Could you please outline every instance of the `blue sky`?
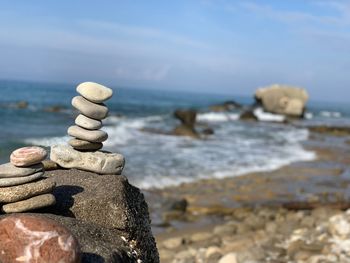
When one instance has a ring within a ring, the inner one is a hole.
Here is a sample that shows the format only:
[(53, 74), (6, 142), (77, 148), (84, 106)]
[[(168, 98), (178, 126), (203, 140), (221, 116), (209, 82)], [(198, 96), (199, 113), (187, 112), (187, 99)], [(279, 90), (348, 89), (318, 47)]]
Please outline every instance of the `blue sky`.
[(278, 83), (295, 85), (307, 88), (313, 99), (322, 100), (348, 101), (350, 78), (350, 1), (336, 0), (332, 1), (314, 0), (248, 0), (244, 1), (212, 0), (145, 1), (89, 0), (62, 0), (58, 1), (46, 0), (1, 0), (0, 5), (0, 78), (66, 82), (95, 81), (117, 86), (140, 87), (173, 90), (186, 90), (244, 95), (251, 95), (257, 87)]

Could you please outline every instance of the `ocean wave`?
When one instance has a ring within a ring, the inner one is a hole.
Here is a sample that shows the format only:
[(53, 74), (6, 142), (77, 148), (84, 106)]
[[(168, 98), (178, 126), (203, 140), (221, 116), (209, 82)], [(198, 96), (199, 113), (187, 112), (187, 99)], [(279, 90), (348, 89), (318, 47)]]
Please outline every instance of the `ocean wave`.
[(235, 113), (226, 113), (220, 112), (222, 113), (216, 112), (209, 112), (207, 113), (200, 113), (197, 115), (197, 119), (198, 121), (213, 122), (224, 122), (238, 120), (239, 118), (239, 114)]
[[(156, 124), (164, 125), (164, 116), (153, 116), (141, 118), (131, 118), (115, 117), (107, 119), (108, 125), (102, 129), (109, 133), (109, 138), (104, 144), (104, 150), (123, 153), (127, 160), (124, 173), (132, 183), (141, 188), (147, 189), (152, 188), (161, 188), (202, 179), (231, 177), (253, 172), (270, 171), (297, 161), (309, 161), (316, 157), (314, 153), (303, 148), (301, 142), (308, 138), (309, 134), (307, 129), (281, 125), (262, 123), (258, 123), (253, 126), (243, 122), (222, 121), (222, 125), (216, 128), (214, 135), (205, 140), (197, 140), (185, 137), (156, 134), (141, 131), (142, 129)], [(45, 146), (51, 146), (57, 144), (66, 144), (69, 139), (69, 136), (46, 138), (35, 138), (25, 139), (26, 143)]]
[(319, 114), (320, 116), (330, 118), (341, 118), (342, 116), (343, 115), (339, 112), (325, 111), (321, 111)]
[(263, 111), (263, 109), (259, 107), (254, 110), (254, 114), (258, 119), (259, 121), (274, 122), (281, 122), (285, 121), (285, 116), (277, 114), (274, 114)]
[(23, 141), (27, 144), (49, 147), (55, 145), (67, 144), (67, 143), (70, 138), (69, 136), (63, 136), (59, 137), (53, 137), (35, 138), (28, 138)]

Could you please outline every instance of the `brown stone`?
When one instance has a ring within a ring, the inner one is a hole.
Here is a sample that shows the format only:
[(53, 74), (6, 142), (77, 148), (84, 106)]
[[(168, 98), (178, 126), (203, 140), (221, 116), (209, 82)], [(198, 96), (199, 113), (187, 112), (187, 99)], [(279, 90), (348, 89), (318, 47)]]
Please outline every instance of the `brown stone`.
[(84, 140), (82, 140), (74, 138), (69, 140), (69, 144), (75, 149), (77, 150), (81, 150), (85, 151), (86, 150), (91, 151), (95, 151), (101, 149), (103, 146), (104, 145), (100, 142), (91, 142)]
[(56, 201), (55, 196), (51, 194), (45, 194), (37, 196), (25, 200), (3, 205), (2, 210), (6, 213), (17, 213), (29, 211), (54, 205)]
[(41, 263), (45, 262), (56, 263), (62, 262), (69, 263), (75, 263), (80, 262), (80, 246), (76, 239), (68, 229), (53, 220), (39, 216), (21, 214), (17, 214), (6, 217), (0, 221), (0, 261), (3, 263), (24, 262), (29, 263)]
[(52, 182), (54, 181), (47, 179), (46, 179), (35, 182), (21, 185), (17, 186), (7, 187), (1, 188), (0, 193), (0, 203), (11, 203), (19, 201), (30, 198), (31, 197), (43, 194), (52, 192), (55, 186), (55, 182)]
[(32, 147), (26, 147), (20, 148), (12, 152), (12, 153), (10, 157), (10, 162), (14, 165), (20, 167), (24, 167), (40, 163), (42, 161), (46, 158), (47, 154), (46, 150), (40, 147), (34, 146), (30, 146)]

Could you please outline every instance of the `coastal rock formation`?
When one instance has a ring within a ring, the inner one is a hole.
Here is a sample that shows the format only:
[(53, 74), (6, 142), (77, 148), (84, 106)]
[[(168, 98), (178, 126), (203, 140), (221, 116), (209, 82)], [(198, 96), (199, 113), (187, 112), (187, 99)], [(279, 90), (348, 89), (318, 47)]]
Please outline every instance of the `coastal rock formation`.
[[(128, 245), (134, 249), (139, 259), (146, 263), (155, 263), (159, 262), (157, 248), (151, 230), (147, 204), (142, 193), (139, 189), (129, 184), (128, 180), (123, 176), (107, 175), (101, 176), (97, 174), (74, 169), (69, 170), (61, 170), (51, 171), (47, 173), (48, 177), (58, 184), (53, 193), (57, 200), (56, 205), (46, 210), (48, 212), (65, 216), (73, 217), (80, 221), (90, 224), (103, 229), (113, 231), (118, 231), (118, 237), (123, 236), (127, 241)], [(97, 243), (101, 241), (94, 241)]]
[(43, 217), (35, 215), (16, 214), (14, 215), (8, 216), (0, 221), (0, 249), (1, 247), (0, 260), (2, 263), (23, 262), (51, 262), (80, 263), (80, 247), (78, 242), (68, 229), (53, 220)]
[(260, 104), (263, 106), (264, 110), (271, 113), (280, 114), (293, 117), (301, 117), (303, 116), (308, 98), (308, 94), (306, 90), (301, 88), (285, 85), (280, 85), (276, 84), (274, 85), (258, 89), (255, 94), (255, 98), (258, 104)]
[(240, 120), (256, 121), (258, 121), (258, 119), (256, 115), (255, 115), (253, 110), (251, 109), (247, 110), (244, 110), (246, 111), (242, 112), (239, 118), (240, 118)]
[(223, 112), (230, 111), (236, 109), (241, 109), (242, 107), (242, 105), (234, 101), (227, 101), (221, 104), (219, 104), (211, 105), (209, 108), (210, 110), (216, 112)]
[(25, 212), (53, 205), (56, 201), (54, 196), (51, 193), (55, 187), (55, 183), (44, 178), (44, 173), (45, 173), (42, 162), (47, 156), (45, 149), (38, 147), (24, 147), (14, 151), (11, 155), (11, 163), (0, 165), (0, 200), (1, 210), (6, 213)]
[(181, 124), (174, 129), (173, 134), (181, 136), (188, 136), (194, 138), (198, 138), (200, 137), (198, 133), (195, 129), (195, 125), (197, 112), (194, 110), (177, 110), (174, 112), (174, 116), (181, 121)]

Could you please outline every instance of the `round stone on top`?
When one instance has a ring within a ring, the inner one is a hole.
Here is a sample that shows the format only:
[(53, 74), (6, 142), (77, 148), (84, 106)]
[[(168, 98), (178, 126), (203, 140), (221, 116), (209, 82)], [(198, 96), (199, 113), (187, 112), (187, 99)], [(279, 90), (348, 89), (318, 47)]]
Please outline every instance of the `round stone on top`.
[(76, 263), (80, 262), (81, 254), (80, 246), (77, 240), (67, 228), (53, 220), (42, 216), (21, 214), (16, 214), (4, 218), (0, 222), (0, 262), (6, 263), (19, 262), (26, 262), (30, 263), (41, 262), (60, 263), (58, 262), (72, 263)]
[(97, 83), (91, 82), (84, 82), (77, 86), (77, 92), (80, 94), (85, 98), (93, 102), (98, 103), (102, 103), (102, 102), (107, 100), (112, 97), (113, 93), (113, 90)]
[(43, 148), (36, 146), (29, 146), (31, 147), (26, 147), (20, 148), (12, 152), (10, 156), (10, 162), (14, 165), (18, 167), (25, 167), (40, 163), (41, 162), (47, 157), (47, 151)]

